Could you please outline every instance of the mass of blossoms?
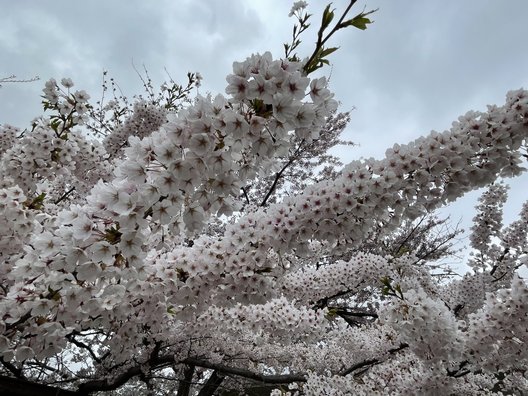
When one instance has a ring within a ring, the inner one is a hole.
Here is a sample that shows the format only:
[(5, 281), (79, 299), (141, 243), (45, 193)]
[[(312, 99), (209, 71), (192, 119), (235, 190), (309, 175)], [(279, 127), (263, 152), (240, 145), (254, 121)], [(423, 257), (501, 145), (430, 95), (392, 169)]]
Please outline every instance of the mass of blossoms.
[[(462, 115), (449, 130), (387, 149), (384, 159), (361, 159), (344, 166), (327, 151), (336, 145), (350, 117), (337, 111), (338, 105), (326, 78), (311, 76), (337, 48), (325, 47), (333, 33), (348, 26), (364, 30), (371, 21), (365, 11), (346, 19), (354, 1), (334, 21), (335, 11), (328, 5), (323, 14), (313, 55), (302, 59), (295, 52), (311, 17), (304, 1), (295, 2), (289, 15), (296, 19), (291, 43), (285, 44), (283, 58), (265, 52), (234, 63), (224, 94), (190, 97), (202, 76), (189, 72), (187, 87), (170, 81), (155, 95), (148, 75), (144, 83), (148, 94), (131, 102), (121, 97), (95, 103), (69, 79), (46, 81), (43, 93), (44, 115), (33, 120), (29, 129), (0, 124), (0, 393), (15, 395), (39, 394), (191, 395), (520, 395), (528, 393), (528, 285), (518, 272), (528, 264), (528, 200), (513, 224), (502, 223), (502, 207), (508, 196), (503, 179), (525, 172), (528, 136), (528, 91), (508, 91), (504, 104)], [(487, 186), (478, 204), (470, 241), (469, 273), (459, 278), (438, 261), (453, 254), (451, 243), (459, 232), (440, 228), (447, 223), (433, 216), (434, 211), (468, 192)]]

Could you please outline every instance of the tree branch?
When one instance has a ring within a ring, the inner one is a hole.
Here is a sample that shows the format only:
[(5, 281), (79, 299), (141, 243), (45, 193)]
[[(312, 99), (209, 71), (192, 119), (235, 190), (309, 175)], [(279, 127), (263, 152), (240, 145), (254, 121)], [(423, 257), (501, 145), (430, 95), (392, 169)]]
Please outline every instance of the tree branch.
[(68, 197), (75, 189), (75, 187), (72, 187), (67, 191), (60, 197), (54, 202), (54, 204), (58, 204), (59, 203)]
[(215, 391), (216, 391), (221, 384), (225, 377), (225, 375), (221, 374), (217, 371), (215, 370), (208, 379), (198, 394), (198, 396), (213, 396)]
[[(225, 376), (236, 376), (266, 384), (288, 384), (296, 382), (307, 382), (306, 373), (279, 375), (267, 375), (240, 368), (210, 362), (197, 358), (190, 357), (178, 362), (187, 366), (184, 372), (184, 377), (180, 382), (178, 394), (189, 395), (195, 366), (215, 370), (201, 390), (199, 396), (212, 395), (220, 385)], [(29, 396), (35, 394), (45, 396), (68, 395), (84, 396), (94, 392), (110, 391), (117, 389), (136, 376), (141, 376), (143, 372), (141, 365), (130, 368), (116, 377), (111, 381), (107, 379), (88, 381), (80, 384), (76, 392), (53, 387), (48, 385), (39, 384), (24, 380), (0, 376), (0, 394), (9, 394), (15, 396)], [(148, 363), (152, 369), (159, 369), (175, 363), (173, 354), (163, 356), (152, 356)], [(382, 363), (383, 359), (373, 358), (355, 364), (339, 374), (345, 376), (362, 368)], [(388, 350), (391, 355), (408, 347), (407, 343), (402, 343), (398, 347)], [(9, 390), (9, 393), (2, 393), (1, 390)], [(455, 375), (465, 375), (460, 372)], [(16, 388), (16, 391), (11, 390)]]
[(97, 363), (101, 363), (101, 360), (90, 347), (81, 341), (77, 340), (74, 333), (70, 333), (65, 337), (72, 343), (78, 347), (82, 349), (84, 349), (88, 351), (92, 357)]
[(49, 385), (36, 383), (21, 379), (4, 376), (0, 376), (0, 395), (19, 396), (33, 396), (37, 395), (42, 396), (80, 396), (80, 393), (55, 387)]
[[(224, 375), (236, 376), (267, 384), (287, 384), (295, 382), (306, 382), (307, 380), (305, 373), (286, 375), (266, 375), (239, 368), (227, 366), (227, 365), (213, 363), (197, 358), (190, 357), (178, 363), (210, 369), (217, 371), (219, 375)], [(141, 366), (136, 366), (130, 368), (126, 371), (114, 377), (112, 381), (108, 379), (96, 380), (88, 381), (79, 385), (79, 395), (85, 395), (93, 392), (108, 391), (117, 389), (134, 377), (142, 374), (142, 370)], [(175, 363), (173, 354), (172, 355), (160, 356), (150, 360), (148, 363), (152, 369), (158, 369), (171, 364)]]
[(346, 376), (354, 371), (364, 367), (379, 364), (382, 362), (378, 359), (373, 358), (375, 359), (368, 359), (353, 365), (339, 374), (343, 375), (341, 376)]
[(397, 249), (394, 249), (392, 255), (395, 256), (398, 254), (405, 245), (411, 238), (416, 231), (426, 218), (426, 216), (422, 216), (420, 220), (418, 221), (416, 225), (415, 224), (409, 233), (408, 233), (404, 239), (399, 245)]
[(268, 200), (275, 190), (279, 180), (286, 169), (293, 163), (300, 151), (302, 146), (303, 146), (305, 140), (303, 139), (299, 144), (294, 154), (290, 157), (288, 161), (279, 172), (276, 173), (274, 181), (268, 192), (263, 200), (260, 205), (262, 208), (266, 204)]
[[(93, 392), (114, 390), (125, 384), (127, 382), (134, 377), (142, 374), (142, 366), (135, 366), (130, 368), (126, 371), (114, 377), (113, 381), (111, 381), (107, 378), (99, 380), (94, 380), (85, 382), (79, 385), (79, 394), (88, 394)], [(174, 363), (174, 358), (171, 354), (170, 356), (164, 356), (158, 357), (153, 361), (149, 361), (150, 366), (154, 368), (159, 368)]]
[[(350, 325), (359, 326), (366, 323), (368, 321), (372, 322), (378, 319), (378, 314), (374, 312), (360, 311), (355, 311), (350, 308), (344, 307), (328, 307), (328, 309), (335, 313), (343, 319)], [(363, 318), (363, 321), (359, 320)]]
[(246, 202), (249, 206), (250, 202), (250, 200), (245, 187), (241, 187), (241, 189), (243, 192), (244, 196), (246, 200)]
[(183, 372), (183, 378), (179, 380), (179, 384), (177, 392), (177, 395), (182, 396), (188, 396), (191, 388), (192, 380), (194, 374), (195, 366), (191, 365), (186, 365)]
[[(342, 371), (340, 374), (341, 376), (345, 376), (361, 368), (378, 364), (382, 363), (383, 361), (377, 358), (371, 358), (373, 359), (368, 359), (353, 365), (347, 369)], [(400, 346), (388, 350), (389, 353), (392, 354), (396, 353), (410, 346), (406, 343), (401, 343)]]
[(5, 361), (3, 357), (0, 357), (0, 363), (16, 377), (19, 378), (23, 378), (22, 371), (22, 369), (17, 367), (11, 363), (7, 361)]
[(294, 382), (306, 382), (307, 380), (305, 373), (300, 374), (278, 375), (266, 375), (239, 368), (226, 366), (227, 365), (211, 363), (207, 361), (196, 358), (187, 358), (184, 362), (205, 368), (212, 369), (226, 375), (232, 375), (241, 377), (263, 383), (274, 384), (288, 384)]

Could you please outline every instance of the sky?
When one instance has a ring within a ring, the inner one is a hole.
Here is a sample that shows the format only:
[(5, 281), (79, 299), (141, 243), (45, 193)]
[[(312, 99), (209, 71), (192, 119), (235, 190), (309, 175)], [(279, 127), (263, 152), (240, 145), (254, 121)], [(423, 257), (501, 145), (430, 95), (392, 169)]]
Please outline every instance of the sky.
[[(283, 55), (283, 43), (290, 41), (293, 18), (287, 18), (292, 2), (281, 0), (95, 0), (76, 2), (69, 0), (0, 0), (0, 78), (14, 74), (21, 79), (39, 75), (39, 82), (4, 84), (0, 89), (0, 122), (26, 128), (34, 117), (41, 114), (40, 95), (46, 79), (72, 77), (77, 89), (85, 89), (95, 100), (101, 97), (102, 71), (107, 70), (128, 97), (142, 92), (141, 82), (135, 70), (146, 67), (155, 84), (160, 85), (167, 77), (165, 70), (177, 81), (184, 82), (188, 71), (199, 71), (204, 79), (199, 93), (223, 93), (226, 85), (225, 76), (230, 73), (233, 61), (241, 61), (253, 53), (271, 51), (275, 58)], [(342, 112), (352, 110), (352, 119), (343, 136), (359, 145), (335, 150), (344, 162), (362, 157), (381, 158), (387, 148), (396, 143), (406, 143), (430, 132), (447, 130), (452, 122), (469, 110), (485, 110), (487, 104), (503, 104), (507, 90), (528, 88), (528, 52), (524, 44), (528, 35), (528, 0), (467, 0), (461, 1), (361, 0), (352, 8), (352, 16), (364, 9), (379, 9), (372, 17), (375, 22), (364, 31), (349, 28), (336, 34), (330, 44), (341, 48), (329, 57), (332, 64), (321, 73), (330, 76), (330, 86), (340, 103)], [(479, 194), (475, 191), (441, 212), (468, 228), (475, 213), (473, 207)], [(510, 200), (506, 208), (506, 219), (511, 222), (528, 196), (528, 175), (511, 180)], [(300, 56), (309, 56), (316, 38), (316, 31), (310, 28), (305, 34), (299, 52)], [(309, 5), (313, 27), (317, 27), (326, 2), (313, 0)], [(348, 1), (335, 0), (336, 15), (348, 5)]]

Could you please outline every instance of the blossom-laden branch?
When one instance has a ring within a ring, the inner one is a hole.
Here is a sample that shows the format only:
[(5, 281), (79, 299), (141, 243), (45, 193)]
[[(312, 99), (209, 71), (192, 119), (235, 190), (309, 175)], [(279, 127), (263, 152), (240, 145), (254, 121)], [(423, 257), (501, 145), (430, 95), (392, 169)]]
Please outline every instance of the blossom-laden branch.
[(40, 79), (39, 76), (37, 76), (27, 79), (18, 79), (16, 75), (10, 75), (12, 76), (4, 77), (0, 77), (0, 89), (2, 86), (2, 84), (7, 83), (22, 83), (38, 81)]

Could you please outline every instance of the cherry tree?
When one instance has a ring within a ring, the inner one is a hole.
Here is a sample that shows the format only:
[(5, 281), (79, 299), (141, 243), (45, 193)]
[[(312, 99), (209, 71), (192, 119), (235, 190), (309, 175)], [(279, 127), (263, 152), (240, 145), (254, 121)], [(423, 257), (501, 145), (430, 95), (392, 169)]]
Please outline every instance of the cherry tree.
[[(371, 11), (348, 17), (355, 0), (340, 14), (328, 6), (322, 16), (314, 52), (304, 59), (297, 55), (301, 35), (311, 20), (304, 1), (295, 2), (290, 14), (297, 21), (282, 59), (265, 52), (234, 63), (224, 95), (190, 96), (202, 76), (190, 72), (187, 86), (170, 81), (156, 94), (147, 75), (147, 94), (131, 103), (119, 97), (91, 105), (90, 96), (67, 79), (47, 81), (43, 93), (45, 114), (24, 130), (4, 124), (0, 131), (0, 364), (0, 390), (7, 394), (86, 395), (95, 393), (204, 395), (223, 394), (323, 395), (428, 394), (521, 394), (528, 391), (528, 287), (517, 271), (528, 262), (528, 202), (515, 222), (505, 226), (501, 220), (507, 189), (500, 180), (524, 172), (528, 132), (528, 91), (508, 91), (505, 104), (462, 115), (449, 130), (389, 148), (384, 159), (362, 159), (343, 166), (327, 150), (343, 142), (338, 138), (348, 121), (348, 114), (337, 112), (337, 103), (325, 77), (311, 77), (336, 49), (326, 44), (334, 33), (347, 27), (366, 29)], [(470, 272), (457, 279), (436, 261), (454, 253), (451, 243), (458, 230), (438, 231), (446, 222), (430, 216), (435, 210), (473, 190), (487, 186), (472, 227)]]

